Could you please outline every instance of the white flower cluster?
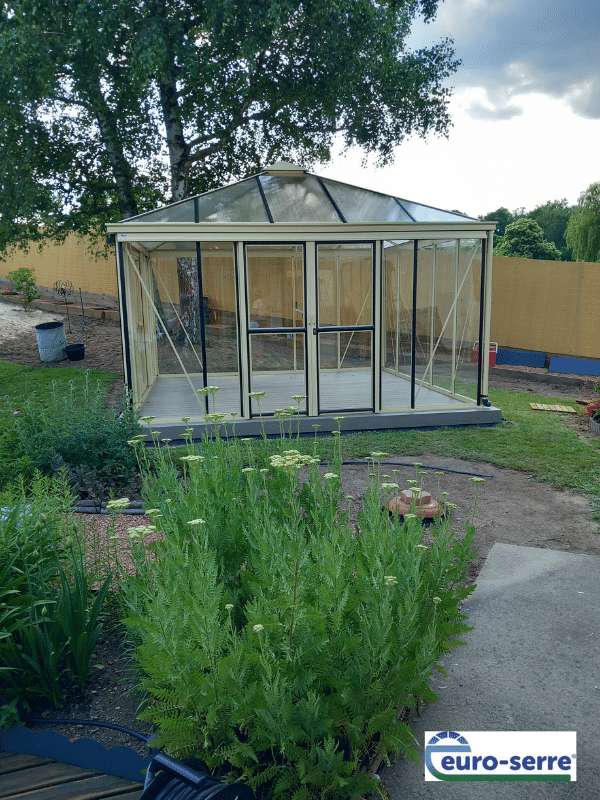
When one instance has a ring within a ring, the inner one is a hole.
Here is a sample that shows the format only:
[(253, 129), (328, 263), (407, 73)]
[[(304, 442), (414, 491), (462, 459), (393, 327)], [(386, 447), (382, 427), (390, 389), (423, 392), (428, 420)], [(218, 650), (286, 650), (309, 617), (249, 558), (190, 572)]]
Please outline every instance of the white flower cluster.
[(215, 412), (216, 413), (205, 414), (205, 421), (208, 423), (219, 424), (226, 418), (227, 414)]
[(205, 397), (209, 394), (214, 395), (218, 391), (220, 387), (214, 386), (209, 386), (196, 390), (198, 394), (199, 394)]
[(131, 540), (141, 541), (143, 537), (151, 533), (156, 532), (156, 527), (152, 525), (142, 525), (134, 527), (128, 528), (128, 535)]
[(130, 503), (129, 498), (121, 498), (119, 499), (109, 500), (106, 507), (109, 512), (112, 511), (118, 512), (123, 510), (129, 507)]
[(273, 468), (280, 469), (289, 474), (293, 474), (297, 472), (304, 466), (314, 465), (319, 463), (319, 459), (308, 455), (301, 454), (296, 450), (285, 450), (282, 455), (274, 455), (270, 457), (271, 464)]

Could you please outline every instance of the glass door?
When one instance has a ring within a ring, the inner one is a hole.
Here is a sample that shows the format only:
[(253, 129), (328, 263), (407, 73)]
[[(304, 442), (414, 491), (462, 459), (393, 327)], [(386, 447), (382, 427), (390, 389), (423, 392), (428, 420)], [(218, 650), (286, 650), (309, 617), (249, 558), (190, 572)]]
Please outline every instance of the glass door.
[[(268, 244), (245, 245), (247, 293), (247, 315), (246, 336), (249, 362), (250, 408), (251, 417), (261, 413), (274, 414), (277, 410), (299, 405), (300, 413), (307, 414), (306, 339), (304, 246), (300, 244)], [(262, 397), (251, 396), (264, 392)]]
[(317, 377), (319, 413), (351, 411), (374, 411), (374, 374), (373, 370), (374, 318), (374, 243), (317, 244), (317, 311), (315, 333), (317, 337)]

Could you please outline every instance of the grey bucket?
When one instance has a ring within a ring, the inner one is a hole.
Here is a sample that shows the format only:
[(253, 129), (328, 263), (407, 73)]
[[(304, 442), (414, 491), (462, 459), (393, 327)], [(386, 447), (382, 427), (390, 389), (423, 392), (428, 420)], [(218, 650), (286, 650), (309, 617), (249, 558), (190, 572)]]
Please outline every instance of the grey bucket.
[(41, 361), (51, 362), (64, 360), (67, 356), (64, 350), (67, 344), (63, 322), (56, 321), (44, 323), (35, 326), (36, 335), (40, 357)]

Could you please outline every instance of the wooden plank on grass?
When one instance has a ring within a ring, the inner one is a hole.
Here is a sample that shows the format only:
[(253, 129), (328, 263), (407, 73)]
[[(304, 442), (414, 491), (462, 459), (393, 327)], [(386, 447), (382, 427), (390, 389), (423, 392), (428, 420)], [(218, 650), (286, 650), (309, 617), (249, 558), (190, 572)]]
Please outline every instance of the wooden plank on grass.
[(576, 410), (572, 406), (560, 405), (559, 404), (555, 405), (535, 403), (530, 403), (531, 408), (534, 410), (540, 410), (556, 412), (563, 413), (567, 413), (576, 414)]

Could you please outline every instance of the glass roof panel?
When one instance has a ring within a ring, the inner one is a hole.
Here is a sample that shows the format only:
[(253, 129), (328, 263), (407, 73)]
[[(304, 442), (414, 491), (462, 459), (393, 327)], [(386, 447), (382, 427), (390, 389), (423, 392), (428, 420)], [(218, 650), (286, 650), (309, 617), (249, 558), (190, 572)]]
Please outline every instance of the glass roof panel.
[(316, 177), (302, 173), (301, 177), (264, 175), (259, 177), (274, 222), (341, 222), (340, 218)]
[(349, 223), (422, 222), (466, 222), (473, 219), (454, 212), (439, 209), (309, 174), (299, 169), (292, 171), (289, 165), (277, 175), (276, 165), (257, 176), (247, 178), (237, 183), (151, 211), (123, 221), (135, 221), (155, 223), (188, 223), (201, 222), (224, 223), (263, 223), (271, 221), (287, 223), (341, 222), (342, 218)]
[(400, 202), (407, 211), (414, 218), (416, 222), (431, 222), (468, 221), (472, 219), (461, 214), (446, 211), (405, 200), (400, 198)]
[(199, 222), (269, 222), (268, 217), (256, 179), (251, 178), (229, 186), (198, 196), (199, 212)]
[(410, 217), (401, 207), (393, 197), (326, 179), (322, 179), (335, 202), (339, 207), (347, 222), (397, 222), (412, 221)]
[(178, 222), (194, 222), (194, 200), (192, 198), (136, 216), (125, 221), (155, 222), (159, 223)]

